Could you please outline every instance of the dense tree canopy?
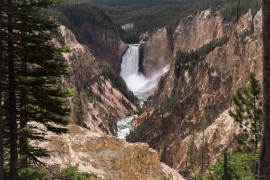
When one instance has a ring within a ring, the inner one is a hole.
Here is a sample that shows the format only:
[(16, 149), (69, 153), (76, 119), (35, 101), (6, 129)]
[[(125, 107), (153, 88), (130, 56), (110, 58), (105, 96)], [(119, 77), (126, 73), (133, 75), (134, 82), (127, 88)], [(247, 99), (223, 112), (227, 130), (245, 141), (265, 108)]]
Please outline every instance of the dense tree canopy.
[(270, 121), (270, 69), (270, 40), (269, 42), (270, 36), (270, 1), (268, 0), (262, 0), (262, 4), (263, 24), (263, 112), (264, 110), (263, 117), (263, 127), (262, 142), (260, 152), (259, 174), (259, 178), (260, 180), (264, 180), (269, 179), (270, 175)]
[[(0, 15), (1, 19), (1, 37), (0, 45), (1, 63), (0, 67), (1, 77), (0, 85), (1, 103), (0, 114), (1, 122), (0, 131), (4, 132), (1, 136), (0, 146), (5, 148), (0, 150), (1, 164), (1, 168), (5, 165), (10, 164), (8, 169), (6, 165), (1, 172), (5, 175), (7, 179), (18, 179), (18, 168), (24, 168), (37, 161), (37, 157), (46, 155), (46, 150), (32, 145), (28, 142), (32, 140), (45, 141), (44, 134), (47, 130), (57, 133), (62, 133), (67, 131), (64, 126), (68, 123), (68, 120), (62, 117), (69, 115), (69, 110), (66, 105), (66, 99), (70, 94), (69, 92), (60, 90), (57, 84), (61, 75), (67, 75), (66, 64), (61, 54), (63, 50), (55, 47), (50, 41), (52, 40), (52, 32), (57, 26), (53, 20), (44, 14), (44, 8), (53, 3), (49, 0), (33, 1), (21, 1), (3, 0), (1, 6), (2, 10)], [(2, 173), (0, 179), (2, 179)]]
[[(170, 1), (162, 0), (137, 1), (133, 0), (127, 1), (120, 0), (110, 1), (104, 0), (98, 1), (94, 0), (80, 1), (68, 0), (66, 3), (52, 8), (50, 10), (51, 15), (56, 18), (62, 23), (74, 30), (85, 22), (89, 22), (107, 29), (113, 29), (126, 43), (136, 43), (141, 39), (140, 35), (148, 31), (150, 35), (160, 28), (166, 27), (171, 35), (178, 24), (180, 19), (194, 13), (210, 8), (214, 11), (221, 10), (225, 20), (228, 21), (232, 21), (236, 19), (237, 15), (237, 1), (231, 0), (169, 0)], [(260, 7), (260, 3), (256, 0), (243, 0), (240, 4), (238, 15), (246, 13), (251, 7), (252, 11), (257, 11)], [(127, 31), (121, 30), (120, 26), (127, 24), (128, 23), (134, 23), (134, 28)], [(96, 4), (91, 6), (91, 3)], [(96, 5), (101, 6), (98, 8)]]
[[(128, 32), (122, 32), (121, 34), (124, 40), (126, 40), (128, 43), (130, 39), (134, 40), (135, 35), (139, 41), (139, 36), (147, 31), (151, 34), (159, 28), (166, 27), (171, 34), (174, 31), (180, 20), (182, 18), (195, 13), (211, 8), (213, 12), (220, 10), (224, 17), (224, 20), (229, 21), (234, 21), (237, 17), (237, 12), (239, 16), (245, 13), (250, 9), (254, 12), (259, 10), (260, 6), (260, 2), (256, 0), (242, 0), (240, 4), (238, 12), (237, 11), (237, 1), (233, 0), (209, 0), (175, 1), (158, 0), (146, 1), (136, 1), (136, 3), (132, 1), (125, 1), (125, 3), (118, 0), (113, 1), (104, 1), (108, 4), (99, 1), (98, 5), (104, 5), (101, 7), (106, 10), (114, 22), (120, 26), (129, 23), (134, 23), (134, 29)], [(113, 5), (109, 3), (116, 3)]]

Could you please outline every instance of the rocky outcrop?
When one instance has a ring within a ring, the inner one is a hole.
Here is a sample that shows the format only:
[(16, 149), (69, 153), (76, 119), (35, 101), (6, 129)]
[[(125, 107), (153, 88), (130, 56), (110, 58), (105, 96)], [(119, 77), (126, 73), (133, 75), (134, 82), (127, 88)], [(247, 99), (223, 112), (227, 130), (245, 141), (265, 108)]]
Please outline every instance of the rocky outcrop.
[[(241, 17), (236, 25), (230, 25), (231, 29), (226, 31), (227, 25), (222, 23), (222, 16), (211, 14), (209, 10), (195, 16), (191, 16), (182, 20), (174, 35), (174, 50), (171, 68), (168, 74), (160, 81), (158, 90), (145, 107), (145, 112), (134, 121), (139, 123), (134, 132), (128, 137), (129, 141), (134, 142), (140, 141), (149, 143), (151, 147), (159, 151), (162, 161), (175, 168), (184, 168), (187, 163), (187, 141), (193, 133), (201, 136), (203, 130), (207, 135), (209, 146), (207, 149), (207, 156), (216, 158), (228, 146), (233, 145), (232, 135), (236, 130), (230, 118), (227, 117), (226, 110), (231, 107), (231, 96), (235, 93), (237, 89), (241, 88), (248, 83), (248, 73), (255, 72), (257, 79), (261, 80), (262, 74), (262, 44), (259, 19), (260, 11), (253, 17), (250, 12)], [(176, 73), (176, 62), (180, 63), (183, 56), (180, 52), (185, 52), (202, 46), (212, 41), (214, 33), (218, 38), (228, 34), (229, 39), (221, 45), (214, 47), (214, 50), (207, 54), (202, 56), (192, 63), (185, 63), (178, 77)], [(223, 135), (213, 135), (224, 129)], [(256, 24), (254, 33), (252, 30), (252, 24)], [(214, 30), (210, 29), (215, 26)]]
[(170, 63), (170, 61), (172, 53), (172, 44), (167, 32), (167, 31), (165, 27), (161, 29), (160, 29), (147, 41), (145, 45), (143, 45), (143, 62), (142, 66), (144, 74), (148, 77), (152, 76), (163, 68)]
[[(64, 45), (71, 49), (71, 53), (64, 53), (64, 57), (69, 65), (69, 76), (62, 77), (60, 85), (64, 88), (70, 89), (74, 93), (73, 97), (68, 99), (69, 105), (72, 111), (70, 115), (71, 122), (89, 129), (93, 132), (111, 134), (116, 134), (116, 123), (117, 119), (122, 118), (129, 114), (133, 114), (137, 110), (136, 99), (126, 88), (124, 82), (122, 88), (113, 83), (118, 81), (118, 85), (123, 80), (107, 66), (93, 55), (87, 46), (80, 44), (73, 33), (69, 29), (64, 26), (60, 26), (57, 37), (53, 42), (60, 47)], [(119, 79), (112, 79), (112, 75)], [(130, 97), (134, 98), (132, 102), (130, 102)]]
[(262, 10), (259, 10), (261, 11), (257, 11), (259, 12), (255, 14), (257, 15), (255, 15), (253, 23), (254, 23), (254, 31), (257, 32), (261, 32), (262, 30)]
[(126, 24), (121, 26), (121, 29), (126, 30), (124, 31), (131, 30), (134, 28), (134, 23), (130, 22), (132, 23), (128, 23)]
[(79, 42), (88, 46), (88, 47), (95, 57), (101, 61), (105, 62), (111, 66), (116, 72), (120, 72), (121, 60), (121, 58), (123, 54), (127, 48), (127, 45), (121, 41), (121, 39), (115, 34), (117, 33), (112, 30), (106, 29), (103, 28), (87, 22), (84, 22), (80, 28), (79, 32), (76, 33), (76, 36)]
[(51, 155), (50, 157), (41, 159), (44, 162), (49, 166), (63, 168), (72, 165), (78, 165), (79, 170), (89, 175), (90, 179), (114, 180), (112, 179), (123, 180), (131, 179), (134, 180), (155, 180), (167, 178), (175, 180), (179, 180), (183, 179), (176, 171), (161, 163), (157, 152), (151, 148), (146, 144), (141, 143), (131, 144), (111, 136), (96, 134), (88, 130), (75, 125), (68, 125), (69, 134), (59, 135), (48, 134), (47, 137), (50, 141), (39, 144), (38, 145), (49, 150)]
[(180, 22), (173, 35), (174, 39), (174, 48), (180, 50), (185, 51), (194, 50), (211, 41), (214, 39), (222, 38), (220, 37), (225, 36), (229, 29), (229, 24), (224, 25), (226, 24), (223, 23), (223, 19), (220, 13), (211, 13), (211, 10), (207, 10), (199, 13), (198, 14), (189, 16), (180, 20)]
[(244, 33), (242, 32), (250, 30), (253, 26), (252, 26), (254, 22), (255, 24), (255, 19), (253, 22), (253, 16), (251, 12), (251, 9), (250, 11), (242, 16), (241, 16), (236, 25), (236, 31), (239, 33)]
[[(211, 125), (210, 125), (203, 131), (194, 132), (179, 141), (173, 142), (180, 145), (176, 146), (173, 144), (166, 149), (171, 149), (171, 151), (175, 151), (176, 156), (173, 157), (172, 161), (176, 163), (172, 165), (175, 166), (178, 170), (186, 166), (193, 166), (193, 169), (199, 169), (199, 168), (203, 159), (205, 167), (211, 163), (214, 163), (222, 154), (225, 150), (230, 151), (234, 148), (235, 144), (233, 140), (233, 132), (235, 133), (239, 131), (239, 127), (230, 116), (227, 109), (220, 116), (213, 121)], [(204, 149), (204, 157), (202, 160), (201, 156), (202, 152), (200, 151), (203, 145)], [(192, 149), (194, 149), (194, 153), (192, 155), (190, 151)], [(191, 161), (196, 157), (196, 160)], [(180, 150), (178, 146), (182, 148)]]

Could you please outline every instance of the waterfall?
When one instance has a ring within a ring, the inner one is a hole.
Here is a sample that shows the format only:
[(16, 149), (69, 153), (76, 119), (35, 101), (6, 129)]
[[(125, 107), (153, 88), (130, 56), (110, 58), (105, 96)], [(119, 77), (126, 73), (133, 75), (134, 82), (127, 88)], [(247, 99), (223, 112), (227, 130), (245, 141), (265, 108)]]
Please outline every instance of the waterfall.
[[(124, 80), (127, 86), (140, 100), (142, 102), (146, 100), (148, 96), (142, 95), (140, 96), (138, 91), (144, 86), (146, 85), (148, 81), (147, 80), (143, 74), (139, 73), (139, 57), (140, 45), (138, 44), (130, 44), (128, 48), (125, 53), (122, 57), (121, 70), (120, 75)], [(124, 118), (117, 121), (117, 127), (118, 131), (117, 133), (117, 137), (121, 139), (125, 139), (126, 135), (129, 134), (131, 127), (132, 127), (131, 122), (134, 116), (130, 116), (125, 118)]]
[[(134, 95), (136, 95), (140, 101), (142, 106), (144, 101), (146, 101), (146, 100), (150, 94), (155, 88), (157, 86), (161, 76), (168, 72), (168, 68), (166, 67), (155, 73), (152, 77), (148, 78), (146, 78), (143, 74), (139, 72), (139, 59), (140, 45), (138, 44), (130, 44), (129, 47), (125, 53), (122, 58), (121, 69), (120, 75), (124, 80), (129, 90), (133, 91)], [(118, 130), (117, 135), (118, 138), (125, 139), (125, 137), (130, 131), (131, 126), (131, 122), (134, 116), (130, 116), (123, 119), (117, 121), (117, 126)]]
[(130, 76), (135, 74), (139, 74), (139, 45), (135, 44), (136, 45), (129, 45), (129, 47), (125, 53), (122, 58), (121, 71), (121, 73), (120, 74), (123, 79), (127, 79)]
[(138, 44), (131, 44), (133, 45), (129, 45), (129, 47), (126, 52), (123, 56), (122, 59), (121, 70), (120, 74), (126, 83), (127, 87), (136, 94), (140, 89), (148, 83), (148, 79), (142, 74), (139, 71), (139, 51), (140, 45)]
[(168, 68), (169, 65), (160, 70), (156, 72), (150, 77), (146, 78), (143, 74), (139, 72), (139, 59), (140, 45), (138, 44), (130, 44), (129, 47), (125, 53), (122, 58), (121, 69), (120, 75), (124, 80), (128, 88), (141, 100), (141, 96), (143, 96), (142, 98), (144, 99), (148, 97), (153, 91), (158, 84), (159, 81), (161, 77), (162, 76), (167, 73), (169, 69)]

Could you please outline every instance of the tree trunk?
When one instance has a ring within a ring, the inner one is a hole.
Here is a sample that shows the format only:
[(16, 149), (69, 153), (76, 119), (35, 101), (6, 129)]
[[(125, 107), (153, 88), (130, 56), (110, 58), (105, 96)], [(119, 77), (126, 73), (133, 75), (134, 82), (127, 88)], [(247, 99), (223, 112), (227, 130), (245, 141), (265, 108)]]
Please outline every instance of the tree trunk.
[[(27, 125), (26, 115), (25, 114), (23, 109), (26, 104), (26, 91), (24, 88), (20, 93), (20, 130), (19, 142), (20, 156), (20, 167), (27, 167), (27, 154), (28, 148), (27, 133), (25, 129)], [(27, 71), (27, 62), (26, 57), (23, 57), (22, 59), (22, 63), (21, 67), (22, 73), (26, 73)], [(24, 44), (23, 42), (22, 44)]]
[(204, 159), (204, 155), (205, 141), (205, 131), (203, 131), (202, 144), (201, 160), (201, 175), (205, 174), (204, 173), (204, 166), (205, 164)]
[(236, 14), (237, 12), (236, 23), (239, 19), (239, 17), (240, 11), (239, 13), (240, 4), (240, 0), (238, 0), (237, 6), (237, 10)]
[(17, 138), (18, 140), (17, 133), (16, 110), (15, 88), (15, 62), (14, 53), (13, 34), (13, 7), (12, 0), (8, 0), (7, 4), (8, 16), (8, 100), (8, 113), (10, 133), (10, 179), (12, 180), (16, 180), (18, 179), (17, 160), (18, 162), (17, 143)]
[(263, 99), (264, 103), (263, 108), (263, 124), (262, 141), (260, 154), (259, 173), (259, 179), (261, 180), (265, 180), (270, 178), (270, 0), (262, 0), (262, 4), (263, 26)]
[(228, 172), (228, 159), (227, 148), (224, 153), (224, 164), (223, 171), (224, 175), (222, 179), (225, 180), (230, 180), (231, 179)]
[[(3, 126), (3, 117), (2, 100), (2, 90), (3, 90), (2, 86), (2, 82), (3, 64), (3, 46), (2, 42), (3, 38), (3, 31), (1, 28), (0, 33), (0, 180), (4, 180), (3, 175), (4, 168), (3, 170), (4, 155), (4, 151), (3, 145), (4, 147), (3, 139), (3, 135), (4, 131)], [(0, 27), (3, 27), (2, 18), (2, 12), (3, 4), (2, 0), (0, 2)]]

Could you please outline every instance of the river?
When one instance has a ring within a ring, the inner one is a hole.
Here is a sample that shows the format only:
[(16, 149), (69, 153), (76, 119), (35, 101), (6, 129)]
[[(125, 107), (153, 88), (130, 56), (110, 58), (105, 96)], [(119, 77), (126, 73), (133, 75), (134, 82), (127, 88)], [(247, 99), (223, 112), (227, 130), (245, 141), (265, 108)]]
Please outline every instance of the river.
[[(130, 44), (129, 47), (125, 53), (122, 58), (121, 70), (120, 75), (124, 80), (129, 90), (133, 92), (135, 96), (137, 96), (140, 102), (140, 106), (142, 107), (144, 102), (145, 102), (150, 94), (156, 87), (157, 86), (160, 79), (164, 74), (168, 72), (168, 66), (157, 72), (153, 76), (149, 78), (145, 77), (142, 73), (139, 72), (139, 59), (140, 45), (138, 44)], [(118, 131), (117, 133), (117, 137), (121, 139), (125, 139), (126, 135), (129, 134), (130, 130), (132, 129), (132, 125), (131, 122), (135, 115), (131, 116), (129, 116), (124, 118), (117, 121), (117, 127)]]

